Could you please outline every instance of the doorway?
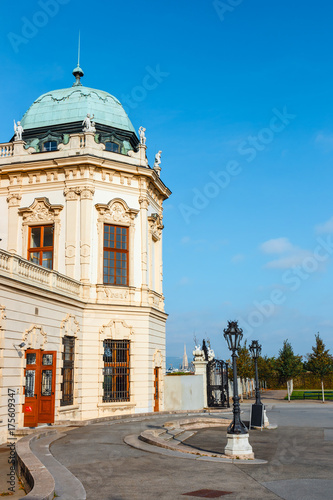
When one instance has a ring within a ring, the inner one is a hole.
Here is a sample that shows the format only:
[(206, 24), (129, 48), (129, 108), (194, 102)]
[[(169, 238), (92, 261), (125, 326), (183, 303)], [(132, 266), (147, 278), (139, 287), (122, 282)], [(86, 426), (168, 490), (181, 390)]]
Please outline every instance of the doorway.
[(155, 367), (154, 370), (154, 412), (158, 412), (159, 410), (160, 389), (160, 369), (159, 367)]
[(24, 427), (34, 427), (41, 423), (54, 423), (55, 395), (56, 351), (47, 351), (28, 349), (25, 354), (26, 358), (25, 381), (26, 379), (25, 392), (25, 401), (23, 406), (24, 418)]

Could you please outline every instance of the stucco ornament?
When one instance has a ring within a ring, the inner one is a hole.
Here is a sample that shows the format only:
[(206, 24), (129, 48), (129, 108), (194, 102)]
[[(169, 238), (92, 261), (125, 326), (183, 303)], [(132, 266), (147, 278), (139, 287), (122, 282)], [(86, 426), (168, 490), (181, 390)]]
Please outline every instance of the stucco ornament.
[(30, 328), (25, 331), (23, 337), (23, 341), (27, 344), (27, 348), (36, 349), (44, 349), (45, 343), (47, 343), (47, 335), (44, 331), (42, 326), (40, 325), (32, 325)]
[(22, 126), (20, 121), (17, 122), (17, 125), (14, 119), (14, 126), (15, 136), (14, 140), (17, 141), (22, 141), (22, 135), (24, 130)]
[(146, 138), (145, 134), (146, 128), (142, 127), (141, 125), (139, 129), (140, 144), (142, 145), (146, 145)]
[(134, 332), (132, 326), (127, 325), (126, 321), (118, 320), (112, 320), (107, 324), (102, 326), (100, 330), (100, 334), (104, 339), (125, 340), (129, 340), (131, 336)]
[(83, 132), (96, 132), (95, 124), (92, 120), (94, 119), (94, 115), (92, 115), (92, 116), (88, 113), (82, 124), (83, 128)]
[(78, 333), (80, 330), (79, 323), (74, 315), (73, 315), (69, 313), (67, 315), (62, 322), (60, 327), (62, 335), (71, 336), (72, 336), (76, 337)]
[(51, 205), (48, 199), (44, 197), (45, 198), (36, 198), (30, 207), (24, 208), (19, 209), (19, 214), (23, 216), (24, 222), (37, 222), (41, 221), (50, 222), (54, 222), (57, 217), (62, 209), (63, 209), (63, 205)]

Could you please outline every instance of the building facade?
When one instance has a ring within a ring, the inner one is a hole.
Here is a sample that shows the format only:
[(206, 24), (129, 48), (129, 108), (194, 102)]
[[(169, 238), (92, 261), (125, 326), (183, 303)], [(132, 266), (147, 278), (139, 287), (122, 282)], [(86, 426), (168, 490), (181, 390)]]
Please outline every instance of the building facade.
[(81, 420), (125, 413), (138, 413), (163, 410), (163, 378), (165, 363), (165, 325), (167, 316), (164, 311), (162, 255), (163, 203), (171, 194), (160, 178), (160, 154), (156, 155), (154, 167), (150, 167), (146, 156), (145, 131), (141, 128), (139, 138), (119, 101), (108, 93), (82, 86), (83, 71), (78, 66), (73, 73), (76, 79), (72, 87), (47, 93), (38, 98), (15, 127), (15, 135), (10, 142), (0, 144), (0, 356), (1, 407), (0, 412), (0, 443), (8, 438), (8, 394), (15, 397), (16, 427), (33, 427), (37, 425), (72, 420)]

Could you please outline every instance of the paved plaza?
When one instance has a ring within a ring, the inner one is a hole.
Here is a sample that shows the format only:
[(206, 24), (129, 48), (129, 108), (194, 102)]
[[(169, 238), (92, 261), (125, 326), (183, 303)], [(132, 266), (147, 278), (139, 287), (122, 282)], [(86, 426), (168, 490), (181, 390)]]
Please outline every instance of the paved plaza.
[[(160, 428), (164, 423), (183, 418), (185, 415), (153, 415), (102, 422), (75, 428), (61, 429), (62, 437), (54, 441), (52, 436), (37, 440), (29, 444), (32, 450), (55, 477), (57, 498), (61, 500), (83, 500), (84, 496), (90, 500), (130, 500), (199, 498), (195, 492), (209, 489), (213, 498), (224, 498), (242, 500), (272, 499), (297, 500), (333, 499), (333, 403), (307, 402), (300, 401), (288, 403), (271, 394), (270, 399), (265, 400), (270, 424), (277, 425), (277, 429), (250, 430), (250, 441), (257, 459), (266, 463), (218, 462), (214, 458), (182, 454), (143, 443), (141, 450), (125, 444), (124, 439), (130, 436), (138, 436), (147, 429)], [(199, 429), (183, 443), (188, 446), (218, 454), (223, 453), (226, 442), (226, 426)], [(242, 417), (244, 421), (248, 420), (250, 405), (247, 400), (242, 405)], [(23, 498), (21, 489), (12, 498)], [(231, 418), (231, 412), (219, 415)], [(216, 419), (219, 414), (213, 413), (210, 418)], [(195, 418), (201, 416), (196, 413), (188, 416)]]
[[(257, 458), (267, 460), (267, 464), (229, 464), (178, 458), (159, 454), (159, 448), (153, 454), (124, 445), (123, 439), (130, 434), (139, 434), (144, 430), (171, 420), (170, 416), (152, 417), (138, 421), (97, 424), (73, 430), (64, 437), (51, 445), (52, 454), (81, 481), (87, 493), (87, 499), (114, 500), (169, 499), (196, 498), (185, 494), (204, 489), (230, 492), (224, 498), (243, 500), (260, 499), (312, 500), (333, 498), (332, 468), (333, 464), (333, 405), (314, 403), (277, 403), (270, 406), (268, 413), (270, 423), (278, 425), (276, 430), (251, 431), (250, 440)], [(187, 444), (216, 452), (222, 452), (226, 442), (225, 429), (201, 429), (192, 437), (187, 440)], [(243, 404), (244, 419), (249, 405)]]

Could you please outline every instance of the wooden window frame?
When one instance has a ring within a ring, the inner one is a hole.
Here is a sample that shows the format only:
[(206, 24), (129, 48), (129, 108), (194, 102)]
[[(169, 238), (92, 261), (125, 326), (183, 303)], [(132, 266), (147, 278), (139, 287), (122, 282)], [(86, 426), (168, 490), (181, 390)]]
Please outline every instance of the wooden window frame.
[[(30, 254), (35, 253), (39, 253), (39, 263), (38, 265), (42, 266), (43, 258), (43, 252), (52, 252), (52, 261), (50, 270), (53, 270), (54, 256), (54, 238), (55, 224), (40, 224), (38, 225), (33, 225), (29, 226), (28, 237), (28, 252), (27, 259), (29, 262), (33, 262), (30, 258)], [(31, 247), (31, 233), (32, 229), (41, 228), (41, 234), (40, 239), (44, 244), (44, 229), (47, 227), (53, 227), (53, 235), (52, 246), (44, 247), (45, 246), (37, 247)], [(45, 268), (48, 269), (50, 268)]]
[[(103, 284), (112, 286), (129, 287), (129, 260), (130, 256), (129, 249), (129, 226), (123, 226), (115, 224), (104, 223), (103, 226)], [(116, 271), (117, 267), (116, 266), (116, 258), (114, 264), (114, 282), (112, 283), (105, 281), (104, 278), (105, 264), (104, 259), (105, 259), (104, 255), (106, 251), (111, 252), (125, 254), (127, 255), (126, 264), (126, 283), (116, 283), (116, 277), (117, 279)], [(113, 227), (115, 232), (115, 237), (117, 228), (126, 229), (126, 249), (121, 249), (114, 247), (104, 247), (105, 241), (105, 230), (106, 226)]]
[[(103, 372), (103, 403), (118, 402), (130, 402), (130, 341), (125, 339), (117, 340), (107, 339), (103, 341), (103, 359), (104, 363)], [(117, 382), (120, 377), (125, 377), (125, 383), (126, 385), (125, 390), (117, 390)], [(117, 361), (117, 354), (119, 351), (124, 352), (126, 357), (126, 361)], [(105, 347), (108, 346), (112, 351), (112, 358), (106, 358), (105, 353)], [(111, 386), (107, 384), (106, 377), (111, 377)], [(108, 372), (110, 370), (110, 375)]]

